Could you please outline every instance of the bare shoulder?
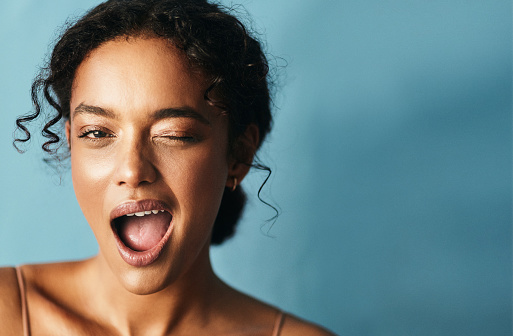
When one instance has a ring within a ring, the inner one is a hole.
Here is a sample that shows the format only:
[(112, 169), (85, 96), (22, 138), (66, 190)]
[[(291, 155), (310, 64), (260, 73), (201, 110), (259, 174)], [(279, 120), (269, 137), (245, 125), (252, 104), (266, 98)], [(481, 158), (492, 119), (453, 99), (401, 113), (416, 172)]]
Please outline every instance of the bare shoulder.
[(22, 330), (21, 303), (19, 287), (15, 268), (9, 267), (0, 268), (0, 325), (2, 325), (2, 335), (22, 335)]
[[(263, 302), (222, 283), (224, 286), (214, 292), (222, 296), (222, 301), (226, 309), (226, 314), (231, 321), (238, 315), (240, 324), (245, 327), (233, 334), (243, 335), (271, 335), (273, 331), (279, 330), (278, 335), (283, 336), (334, 336), (335, 334), (316, 324), (307, 321), (288, 313), (283, 313), (283, 318), (280, 322), (280, 309)], [(248, 325), (253, 325), (250, 332), (240, 330), (246, 330)], [(253, 332), (260, 329), (260, 333)], [(229, 324), (232, 322), (225, 322)]]
[(308, 322), (292, 315), (286, 314), (284, 318), (281, 331), (280, 336), (290, 336), (294, 335), (309, 336), (335, 336), (335, 334), (329, 331), (324, 328), (310, 322)]

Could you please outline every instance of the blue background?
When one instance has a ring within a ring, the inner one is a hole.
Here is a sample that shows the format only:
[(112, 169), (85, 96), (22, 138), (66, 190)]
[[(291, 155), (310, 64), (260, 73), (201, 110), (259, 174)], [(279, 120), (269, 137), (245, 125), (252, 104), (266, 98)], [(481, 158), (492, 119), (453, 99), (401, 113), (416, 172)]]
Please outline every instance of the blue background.
[[(274, 170), (269, 188), (264, 191), (264, 198), (280, 206), (282, 213), (272, 228), (264, 221), (274, 213), (254, 197), (264, 175), (255, 172), (243, 183), (252, 197), (236, 238), (219, 248), (213, 248), (214, 269), (231, 285), (293, 313), (326, 326), (341, 335), (512, 335), (512, 6), (510, 1), (373, 0), (301, 1), (244, 0), (243, 5), (252, 16), (252, 25), (268, 41), (268, 48), (279, 68), (275, 130), (260, 156)], [(34, 140), (28, 153), (20, 156), (11, 146), (15, 116), (30, 111), (29, 87), (32, 79), (59, 30), (69, 15), (79, 16), (98, 1), (48, 1), (24, 0), (4, 2), (0, 7), (0, 153), (3, 190), (0, 205), (0, 265), (77, 259), (94, 255), (98, 248), (74, 197), (69, 174), (56, 175), (41, 161), (40, 140)]]

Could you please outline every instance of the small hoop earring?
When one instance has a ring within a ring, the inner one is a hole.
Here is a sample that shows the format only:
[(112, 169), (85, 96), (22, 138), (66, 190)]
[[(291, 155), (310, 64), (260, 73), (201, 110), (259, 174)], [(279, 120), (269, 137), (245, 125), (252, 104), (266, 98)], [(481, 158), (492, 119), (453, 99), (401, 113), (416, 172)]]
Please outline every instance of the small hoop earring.
[(238, 182), (236, 177), (233, 177), (233, 185), (231, 189), (232, 192), (234, 192), (237, 187), (237, 182)]

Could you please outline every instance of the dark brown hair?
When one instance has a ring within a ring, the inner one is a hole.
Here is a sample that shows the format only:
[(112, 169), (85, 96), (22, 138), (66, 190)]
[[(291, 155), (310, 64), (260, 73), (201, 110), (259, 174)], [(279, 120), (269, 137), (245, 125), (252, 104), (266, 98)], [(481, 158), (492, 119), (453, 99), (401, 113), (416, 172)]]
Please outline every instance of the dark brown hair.
[[(250, 124), (258, 125), (260, 145), (270, 131), (272, 120), (270, 106), (269, 67), (260, 43), (249, 33), (241, 22), (226, 9), (216, 4), (211, 4), (204, 0), (109, 0), (97, 6), (65, 30), (53, 49), (48, 66), (42, 69), (32, 86), (33, 113), (17, 118), (16, 125), (25, 135), (14, 139), (15, 146), (29, 140), (31, 136), (25, 124), (39, 117), (44, 103), (48, 103), (55, 112), (49, 117), (41, 132), (47, 140), (42, 146), (43, 150), (56, 160), (63, 159), (58, 153), (64, 139), (53, 128), (63, 121), (69, 119), (72, 84), (76, 70), (87, 55), (102, 44), (115, 38), (145, 35), (167, 39), (184, 52), (190, 63), (201, 70), (211, 82), (204, 94), (205, 99), (211, 104), (221, 108), (229, 117), (230, 151), (243, 162), (270, 172), (268, 167), (244, 161), (237, 147), (238, 140)], [(220, 244), (233, 234), (236, 224), (242, 213), (247, 198), (239, 186), (235, 191), (225, 190), (220, 208), (213, 229), (212, 244)]]

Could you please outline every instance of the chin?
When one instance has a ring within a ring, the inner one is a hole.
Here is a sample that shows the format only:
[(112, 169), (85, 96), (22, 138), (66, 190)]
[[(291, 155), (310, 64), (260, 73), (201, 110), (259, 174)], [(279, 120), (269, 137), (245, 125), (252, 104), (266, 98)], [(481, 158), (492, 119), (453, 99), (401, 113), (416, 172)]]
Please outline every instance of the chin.
[(165, 286), (161, 284), (154, 283), (154, 281), (148, 281), (146, 277), (135, 274), (128, 274), (123, 280), (123, 285), (126, 290), (131, 293), (137, 295), (148, 295), (156, 293), (162, 290)]
[(149, 268), (135, 268), (129, 267), (132, 269), (124, 270), (118, 274), (118, 279), (123, 287), (129, 292), (136, 295), (150, 295), (159, 292), (167, 287), (175, 281), (169, 279), (169, 278), (165, 271), (157, 268), (153, 269)]

